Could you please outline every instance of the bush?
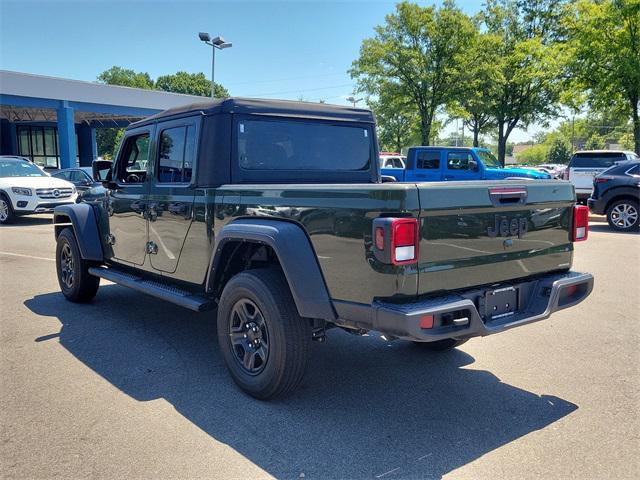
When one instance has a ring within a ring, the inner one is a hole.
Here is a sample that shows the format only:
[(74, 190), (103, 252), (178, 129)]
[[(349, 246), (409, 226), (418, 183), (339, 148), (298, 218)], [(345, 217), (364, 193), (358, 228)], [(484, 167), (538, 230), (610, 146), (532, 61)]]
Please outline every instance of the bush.
[(546, 156), (546, 162), (556, 164), (566, 164), (569, 162), (572, 155), (572, 151), (571, 147), (569, 143), (559, 138), (553, 140), (550, 146)]
[(533, 165), (542, 164), (546, 162), (547, 155), (549, 148), (548, 146), (541, 144), (537, 144), (539, 145), (534, 145), (527, 149), (523, 151), (516, 154), (516, 159), (519, 164)]

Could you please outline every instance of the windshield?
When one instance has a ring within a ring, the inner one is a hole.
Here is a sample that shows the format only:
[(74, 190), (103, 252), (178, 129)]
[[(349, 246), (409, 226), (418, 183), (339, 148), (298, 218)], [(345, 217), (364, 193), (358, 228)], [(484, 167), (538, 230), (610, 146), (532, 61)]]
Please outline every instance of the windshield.
[(491, 152), (484, 150), (476, 150), (476, 152), (486, 167), (490, 167), (497, 168), (502, 168), (502, 166), (498, 160)]
[(4, 161), (0, 160), (0, 177), (46, 177), (48, 175), (35, 165), (29, 162), (23, 161)]

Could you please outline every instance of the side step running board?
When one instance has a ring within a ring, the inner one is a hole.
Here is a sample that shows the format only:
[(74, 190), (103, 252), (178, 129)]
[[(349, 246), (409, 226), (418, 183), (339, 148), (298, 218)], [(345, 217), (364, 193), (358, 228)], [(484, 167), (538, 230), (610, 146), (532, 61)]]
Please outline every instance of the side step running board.
[(196, 295), (184, 290), (158, 282), (144, 279), (135, 275), (120, 271), (112, 268), (100, 267), (91, 267), (88, 271), (92, 275), (102, 278), (115, 283), (175, 304), (197, 312), (211, 309), (215, 307), (215, 302), (208, 298)]

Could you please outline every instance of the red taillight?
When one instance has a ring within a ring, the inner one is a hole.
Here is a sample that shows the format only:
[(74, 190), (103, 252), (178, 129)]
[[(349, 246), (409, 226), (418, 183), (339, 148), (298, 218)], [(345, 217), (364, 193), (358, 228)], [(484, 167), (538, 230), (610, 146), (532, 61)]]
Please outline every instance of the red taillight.
[(588, 239), (588, 219), (589, 211), (587, 206), (581, 205), (575, 205), (573, 215), (573, 233), (572, 242), (584, 241)]
[(425, 315), (421, 317), (420, 322), (420, 328), (425, 329), (429, 329), (433, 328), (434, 320), (434, 316), (432, 315)]
[(414, 218), (399, 218), (393, 220), (391, 227), (391, 258), (393, 264), (398, 265), (413, 263), (418, 259), (418, 221)]

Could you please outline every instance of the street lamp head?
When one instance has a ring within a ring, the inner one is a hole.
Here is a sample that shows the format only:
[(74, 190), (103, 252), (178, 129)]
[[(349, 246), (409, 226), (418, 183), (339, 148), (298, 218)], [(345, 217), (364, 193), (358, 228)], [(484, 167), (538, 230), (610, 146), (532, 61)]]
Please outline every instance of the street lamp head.
[(223, 37), (219, 36), (215, 37), (216, 38), (211, 39), (211, 43), (216, 46), (219, 47), (224, 44), (226, 43)]
[(216, 45), (217, 48), (222, 49), (230, 48), (232, 47), (232, 43), (230, 42), (226, 42), (219, 45)]
[(210, 34), (206, 32), (199, 32), (199, 39), (204, 42), (209, 42), (211, 39)]

